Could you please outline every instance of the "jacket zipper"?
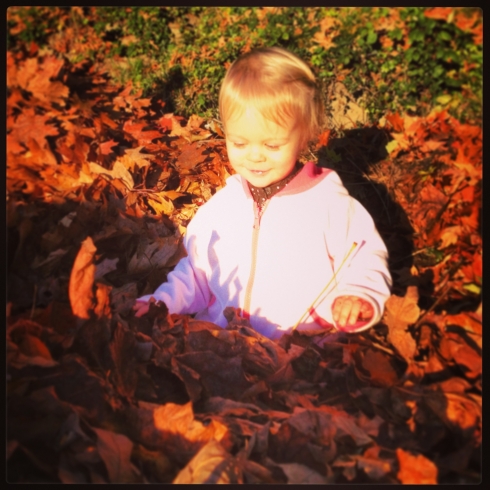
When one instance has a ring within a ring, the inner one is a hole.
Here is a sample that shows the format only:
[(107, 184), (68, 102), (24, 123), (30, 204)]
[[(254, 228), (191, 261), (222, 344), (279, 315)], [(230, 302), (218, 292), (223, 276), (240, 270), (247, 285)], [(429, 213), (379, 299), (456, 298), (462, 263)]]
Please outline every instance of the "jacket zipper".
[(250, 273), (245, 293), (245, 297), (242, 318), (250, 318), (250, 313), (251, 297), (255, 274), (257, 255), (257, 247), (260, 228), (260, 224), (261, 218), (270, 201), (268, 200), (260, 207), (254, 200), (254, 221), (252, 239), (252, 256)]

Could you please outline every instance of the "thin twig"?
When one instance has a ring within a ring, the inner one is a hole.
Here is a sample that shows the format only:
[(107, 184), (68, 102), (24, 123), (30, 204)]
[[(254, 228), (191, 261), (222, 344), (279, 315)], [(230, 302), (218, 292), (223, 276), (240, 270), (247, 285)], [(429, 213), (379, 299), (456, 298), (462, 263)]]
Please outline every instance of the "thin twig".
[(444, 298), (451, 288), (450, 284), (446, 284), (446, 286), (443, 292), (431, 306), (428, 310), (424, 312), (417, 322), (415, 324), (413, 328), (415, 329), (418, 328), (424, 318), (431, 312), (435, 309), (435, 308), (441, 301)]
[(341, 269), (345, 263), (347, 259), (358, 245), (357, 242), (353, 242), (353, 244), (341, 263), (338, 268), (336, 273), (334, 269), (332, 278), (330, 280), (320, 293), (306, 310), (295, 325), (292, 327), (293, 332), (306, 315), (307, 319), (312, 309), (317, 301), (318, 301), (334, 280), (336, 281), (336, 275)]

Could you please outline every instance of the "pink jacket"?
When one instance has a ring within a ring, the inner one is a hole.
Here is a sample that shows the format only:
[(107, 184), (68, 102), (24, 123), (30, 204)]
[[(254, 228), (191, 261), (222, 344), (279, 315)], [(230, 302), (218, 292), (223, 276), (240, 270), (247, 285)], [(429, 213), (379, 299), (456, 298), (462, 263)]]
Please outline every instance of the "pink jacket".
[[(249, 314), (252, 326), (260, 333), (270, 338), (276, 338), (291, 329), (331, 279), (354, 242), (358, 244), (315, 309), (315, 314), (333, 325), (331, 306), (336, 296), (355, 295), (370, 301), (374, 309), (374, 318), (359, 330), (364, 330), (381, 320), (385, 302), (390, 294), (391, 279), (387, 266), (387, 250), (375, 227), (372, 218), (362, 205), (350, 196), (334, 171), (320, 168), (309, 162), (288, 185), (271, 198), (260, 219), (256, 215), (256, 207), (246, 181), (236, 174), (227, 179), (227, 185), (200, 208), (188, 226), (184, 242), (188, 256), (182, 259), (168, 276), (168, 281), (157, 288), (154, 294), (143, 296), (139, 300), (148, 301), (151, 296), (166, 303), (171, 313), (197, 313), (196, 318), (212, 322), (223, 327), (228, 325), (222, 311), (228, 306), (244, 309)], [(309, 315), (297, 329), (313, 329), (319, 327)]]

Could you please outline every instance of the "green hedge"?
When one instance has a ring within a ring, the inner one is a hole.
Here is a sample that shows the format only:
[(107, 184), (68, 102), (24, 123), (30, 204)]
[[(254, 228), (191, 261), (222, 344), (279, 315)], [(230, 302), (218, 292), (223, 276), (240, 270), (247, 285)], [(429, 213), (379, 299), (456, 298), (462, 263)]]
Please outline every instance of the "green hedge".
[[(19, 49), (33, 41), (41, 46), (48, 44), (50, 36), (74, 25), (79, 33), (91, 29), (101, 38), (100, 48), (88, 50), (86, 56), (100, 62), (110, 59), (121, 67), (112, 74), (122, 82), (130, 79), (145, 90), (145, 95), (157, 95), (167, 100), (171, 109), (186, 117), (195, 114), (207, 117), (217, 117), (217, 97), (220, 83), (228, 65), (245, 50), (260, 46), (282, 46), (294, 52), (310, 63), (323, 85), (340, 78), (354, 96), (362, 102), (374, 121), (387, 112), (400, 110), (423, 116), (435, 103), (446, 103), (453, 115), (464, 121), (480, 120), (482, 92), (482, 42), (477, 43), (469, 27), (463, 30), (456, 25), (454, 13), (446, 19), (428, 18), (423, 7), (370, 8), (283, 7), (279, 8), (235, 7), (18, 7), (8, 21), (8, 49)], [(459, 8), (455, 12), (481, 23), (482, 12), (474, 8)]]

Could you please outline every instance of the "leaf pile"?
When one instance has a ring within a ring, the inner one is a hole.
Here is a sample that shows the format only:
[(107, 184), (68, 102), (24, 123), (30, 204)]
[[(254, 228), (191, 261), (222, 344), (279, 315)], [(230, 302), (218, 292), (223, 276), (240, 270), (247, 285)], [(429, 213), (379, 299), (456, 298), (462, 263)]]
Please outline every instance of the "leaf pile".
[[(197, 483), (476, 483), (481, 474), (481, 308), (473, 308), (481, 283), (481, 239), (478, 231), (481, 163), (481, 129), (459, 124), (441, 110), (424, 119), (388, 115), (383, 129), (393, 138), (389, 157), (377, 167), (395, 193), (416, 233), (413, 240), (422, 260), (407, 271), (391, 267), (404, 291), (389, 298), (382, 322), (369, 332), (351, 335), (326, 331), (296, 332), (273, 342), (256, 333), (230, 309), (226, 329), (182, 315), (169, 315), (164, 305), (153, 303), (147, 316), (134, 319), (131, 309), (135, 297), (154, 291), (182, 256), (181, 235), (197, 208), (223, 186), (228, 173), (222, 132), (217, 122), (193, 116), (187, 121), (171, 113), (155, 98), (145, 99), (129, 85), (115, 85), (104, 72), (87, 62), (73, 64), (32, 47), (30, 54), (7, 54), (7, 205), (8, 249), (7, 366), (7, 469), (9, 482), (120, 483), (154, 482)], [(331, 139), (332, 155), (349, 155)], [(421, 280), (431, 273), (435, 290)]]

